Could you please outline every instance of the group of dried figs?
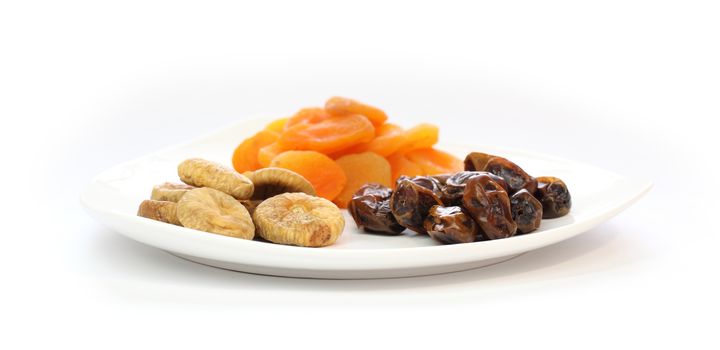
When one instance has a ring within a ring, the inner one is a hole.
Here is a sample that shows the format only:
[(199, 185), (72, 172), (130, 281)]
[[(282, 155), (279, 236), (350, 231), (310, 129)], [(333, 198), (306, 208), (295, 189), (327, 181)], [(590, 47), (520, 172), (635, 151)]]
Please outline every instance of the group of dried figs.
[(337, 240), (344, 228), (344, 219), (338, 207), (330, 201), (316, 196), (315, 189), (304, 177), (290, 170), (278, 168), (265, 168), (241, 174), (221, 164), (196, 158), (183, 161), (178, 167), (178, 174), (182, 184), (166, 183), (153, 187), (150, 200), (145, 200), (140, 204), (137, 215), (142, 217), (212, 233), (244, 239), (254, 239), (256, 235), (265, 240), (275, 243), (311, 247), (329, 246)]
[(395, 190), (378, 184), (366, 184), (357, 191), (347, 206), (358, 227), (368, 232), (387, 234), (399, 234), (407, 228), (421, 234), (428, 234), (436, 240), (444, 244), (465, 243), (510, 237), (517, 234), (526, 234), (534, 231), (541, 225), (541, 219), (556, 218), (567, 214), (571, 207), (571, 197), (565, 182), (555, 177), (532, 177), (516, 164), (502, 157), (478, 152), (467, 154), (464, 163), (465, 170), (452, 174), (408, 177), (402, 176), (397, 179)]

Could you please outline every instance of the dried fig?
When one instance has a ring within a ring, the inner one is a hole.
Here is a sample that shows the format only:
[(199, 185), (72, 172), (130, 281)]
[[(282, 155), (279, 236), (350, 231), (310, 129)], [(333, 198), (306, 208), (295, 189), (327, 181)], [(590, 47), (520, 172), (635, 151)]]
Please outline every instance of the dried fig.
[(151, 195), (151, 200), (162, 201), (178, 202), (183, 195), (188, 191), (197, 188), (186, 184), (182, 184), (166, 182), (162, 184), (154, 186)]
[(371, 183), (363, 186), (356, 191), (348, 205), (348, 210), (351, 214), (357, 226), (365, 231), (370, 232), (390, 234), (400, 234), (406, 228), (399, 224), (393, 215), (390, 206), (390, 199), (393, 193), (392, 189), (379, 184)]
[(465, 171), (487, 171), (503, 178), (507, 184), (508, 194), (513, 194), (521, 189), (526, 189), (532, 194), (537, 187), (537, 183), (536, 179), (529, 175), (521, 168), (516, 164), (502, 157), (487, 154), (478, 152), (469, 153), (465, 160)]
[(541, 202), (543, 209), (543, 218), (548, 219), (560, 217), (569, 213), (572, 205), (571, 195), (565, 183), (560, 178), (546, 176), (546, 177), (537, 177), (538, 185), (534, 195)]
[(252, 182), (245, 176), (232, 169), (215, 162), (197, 158), (184, 160), (178, 167), (178, 175), (183, 182), (189, 185), (199, 187), (209, 187), (223, 192), (232, 196), (237, 199), (249, 199), (253, 193), (254, 187)]
[(510, 205), (510, 201), (506, 191), (488, 175), (482, 174), (473, 177), (467, 182), (463, 197), (463, 206), (480, 227), (485, 237), (489, 239), (494, 239), (510, 237), (516, 233), (517, 226), (513, 220)]
[(248, 211), (251, 216), (254, 212), (255, 208), (263, 201), (261, 200), (255, 200), (249, 199), (251, 200), (238, 200)]
[(543, 214), (543, 208), (541, 203), (526, 190), (524, 188), (511, 196), (510, 201), (512, 217), (518, 227), (518, 232), (524, 234), (529, 233), (539, 228)]
[(272, 167), (259, 169), (245, 174), (251, 180), (254, 186), (254, 190), (251, 199), (258, 200), (266, 199), (282, 193), (291, 192), (302, 192), (314, 196), (316, 195), (315, 190), (310, 182), (302, 176), (295, 172), (287, 169)]
[(332, 245), (342, 233), (344, 226), (344, 218), (339, 208), (331, 202), (323, 198), (308, 195), (304, 193), (284, 193), (265, 200), (256, 208), (253, 215), (258, 235), (267, 240), (276, 243), (309, 247), (318, 247)]
[(427, 217), (424, 222), (424, 227), (432, 238), (444, 244), (467, 243), (475, 241), (479, 232), (478, 227), (474, 220), (463, 212), (462, 208), (457, 206), (445, 207), (437, 205), (431, 208)]
[(213, 188), (205, 187), (188, 191), (177, 204), (177, 215), (183, 226), (207, 232), (244, 239), (250, 239), (254, 238), (255, 228), (250, 215), (245, 207), (238, 201), (229, 195)]
[(181, 225), (181, 224), (177, 216), (177, 204), (169, 201), (145, 200), (140, 204), (137, 215), (143, 217), (158, 221), (164, 222), (176, 225)]
[(463, 171), (454, 174), (448, 178), (442, 190), (442, 194), (441, 199), (446, 206), (462, 206), (462, 199), (467, 182), (473, 177), (483, 174), (491, 177), (491, 179), (503, 187), (507, 191), (507, 185), (502, 178), (494, 174), (482, 171)]
[(400, 181), (390, 200), (390, 207), (393, 214), (399, 224), (419, 233), (428, 233), (423, 226), (423, 222), (431, 207), (435, 205), (444, 205), (435, 192), (408, 179), (405, 179)]

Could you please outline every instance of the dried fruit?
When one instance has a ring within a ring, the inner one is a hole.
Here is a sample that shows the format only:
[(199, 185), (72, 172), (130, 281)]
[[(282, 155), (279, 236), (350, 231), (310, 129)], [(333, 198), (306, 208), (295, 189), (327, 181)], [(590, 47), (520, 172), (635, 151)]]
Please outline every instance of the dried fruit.
[(501, 177), (487, 172), (477, 171), (462, 171), (451, 175), (446, 181), (444, 186), (442, 188), (442, 192), (441, 199), (446, 206), (457, 206), (462, 205), (462, 199), (467, 182), (474, 177), (483, 174), (491, 177), (491, 179), (503, 187), (507, 192), (507, 185)]
[(479, 231), (477, 225), (473, 219), (464, 213), (461, 207), (457, 206), (445, 207), (437, 205), (431, 208), (424, 222), (424, 227), (432, 238), (444, 244), (467, 243), (475, 241)]
[(238, 200), (247, 210), (250, 215), (252, 216), (256, 208), (263, 200), (256, 200), (249, 199), (245, 200)]
[(439, 134), (439, 129), (436, 125), (422, 123), (424, 124), (419, 124), (405, 131), (405, 136), (403, 144), (397, 149), (396, 153), (403, 154), (417, 149), (430, 148), (438, 142)]
[(402, 154), (395, 153), (387, 158), (387, 159), (391, 166), (392, 174), (392, 179), (397, 179), (403, 176), (407, 176), (411, 177), (423, 174), (420, 166), (409, 160)]
[(304, 108), (300, 110), (294, 115), (288, 119), (284, 126), (284, 129), (287, 129), (295, 125), (307, 123), (312, 124), (317, 123), (330, 117), (331, 115), (322, 108), (316, 107), (312, 107), (308, 108)]
[(450, 173), (446, 173), (444, 174), (440, 174), (430, 175), (429, 177), (433, 178), (433, 179), (437, 180), (440, 185), (445, 186), (447, 182), (447, 180), (454, 174)]
[(285, 151), (276, 141), (272, 143), (259, 149), (257, 155), (257, 161), (260, 167), (268, 167), (276, 156)]
[(193, 189), (196, 187), (185, 184), (180, 184), (167, 182), (162, 184), (154, 186), (151, 195), (151, 199), (157, 201), (163, 201), (178, 202), (183, 195), (188, 191)]
[(437, 195), (433, 191), (410, 180), (405, 179), (398, 182), (397, 188), (392, 195), (390, 201), (391, 211), (399, 224), (419, 233), (427, 233), (423, 225), (424, 220), (432, 206), (443, 204)]
[(406, 228), (399, 224), (393, 215), (390, 206), (390, 199), (393, 192), (389, 187), (374, 183), (370, 183), (359, 188), (348, 205), (348, 210), (352, 216), (358, 228), (368, 232), (391, 234), (400, 234)]
[(334, 201), (338, 206), (342, 208), (346, 207), (356, 191), (365, 184), (370, 183), (377, 183), (386, 186), (391, 186), (391, 170), (390, 165), (386, 159), (372, 152), (366, 152), (364, 153), (347, 155), (340, 158), (335, 161), (343, 170), (347, 179), (347, 183), (341, 192), (335, 197)]
[(245, 176), (237, 172), (218, 163), (198, 158), (193, 158), (183, 161), (178, 167), (178, 174), (181, 180), (189, 185), (197, 187), (210, 187), (228, 194), (238, 199), (249, 199), (253, 192), (254, 187), (251, 181)]
[(258, 160), (259, 150), (275, 142), (279, 136), (278, 132), (266, 130), (262, 130), (246, 140), (245, 140), (236, 147), (232, 157), (232, 163), (233, 167), (236, 171), (241, 172), (256, 170), (262, 166)]
[(389, 123), (376, 127), (376, 135), (374, 139), (367, 143), (358, 144), (343, 151), (333, 157), (354, 153), (372, 152), (384, 157), (386, 157), (396, 152), (405, 140), (405, 131), (400, 126)]
[(244, 239), (250, 239), (254, 238), (255, 228), (250, 215), (245, 207), (238, 201), (226, 193), (207, 187), (190, 190), (184, 195), (177, 204), (177, 215), (183, 226), (207, 232)]
[(537, 187), (537, 183), (536, 179), (529, 175), (521, 168), (516, 164), (502, 157), (487, 154), (478, 152), (469, 153), (464, 162), (466, 171), (486, 171), (497, 175), (503, 178), (507, 184), (509, 190), (508, 194), (513, 194), (523, 188), (533, 193)]
[(281, 119), (277, 119), (266, 125), (265, 130), (271, 131), (275, 132), (279, 134), (280, 133), (284, 130), (286, 124), (289, 120), (289, 118), (279, 118)]
[(313, 151), (286, 151), (275, 157), (269, 166), (288, 169), (299, 174), (309, 181), (313, 186), (318, 196), (332, 200), (342, 191), (348, 181), (344, 171), (338, 164), (326, 155)]
[(143, 217), (158, 221), (159, 221), (176, 225), (181, 225), (181, 224), (177, 216), (177, 205), (175, 202), (154, 200), (144, 200), (140, 205), (138, 209), (137, 215)]
[(286, 169), (273, 167), (256, 170), (245, 175), (254, 183), (254, 191), (251, 199), (258, 200), (269, 198), (278, 194), (289, 192), (302, 192), (311, 195), (316, 195), (315, 190), (310, 182), (296, 172)]
[(565, 183), (561, 179), (554, 177), (546, 176), (537, 178), (538, 185), (534, 196), (541, 202), (543, 209), (543, 218), (548, 219), (560, 217), (566, 215), (570, 211), (572, 204), (570, 193)]
[(281, 148), (288, 150), (312, 150), (328, 154), (338, 152), (355, 145), (362, 143), (371, 141), (375, 135), (374, 127), (367, 118), (361, 115), (346, 115), (328, 118), (316, 123), (301, 123), (288, 127), (280, 136), (278, 143)]
[(256, 208), (253, 216), (258, 234), (266, 240), (276, 243), (309, 247), (319, 247), (333, 244), (342, 233), (344, 226), (344, 219), (339, 209), (331, 202), (325, 199), (308, 195), (303, 193), (284, 193), (265, 200)]
[(414, 183), (430, 190), (439, 198), (443, 195), (442, 189), (442, 185), (436, 178), (429, 176), (416, 176), (412, 177), (402, 176), (397, 179), (396, 184), (396, 188), (400, 182), (405, 180), (410, 181)]
[(524, 234), (529, 233), (539, 228), (543, 215), (543, 208), (541, 203), (526, 190), (522, 189), (511, 196), (510, 201), (512, 216), (513, 219), (518, 226), (517, 231)]
[(373, 125), (378, 126), (382, 125), (388, 117), (383, 111), (377, 108), (348, 98), (338, 97), (333, 97), (328, 99), (325, 105), (325, 110), (332, 115), (341, 115), (356, 114), (365, 116), (371, 121)]
[(486, 238), (491, 239), (506, 238), (516, 234), (517, 226), (513, 220), (510, 205), (510, 201), (506, 191), (488, 175), (482, 174), (472, 177), (467, 183), (464, 191), (463, 200), (463, 206), (480, 227)]
[(463, 162), (450, 154), (445, 152), (430, 148), (422, 148), (405, 153), (405, 157), (414, 163), (420, 166), (423, 174), (428, 175), (438, 174), (461, 171), (463, 168)]

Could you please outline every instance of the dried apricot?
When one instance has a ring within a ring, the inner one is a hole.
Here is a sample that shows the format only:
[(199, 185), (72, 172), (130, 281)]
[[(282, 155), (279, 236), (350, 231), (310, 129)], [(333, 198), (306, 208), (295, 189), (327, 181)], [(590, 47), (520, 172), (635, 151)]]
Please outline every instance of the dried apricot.
[(329, 154), (343, 150), (357, 144), (371, 141), (375, 135), (374, 127), (366, 117), (359, 115), (347, 115), (329, 118), (316, 123), (300, 123), (287, 128), (278, 140), (279, 147), (289, 150), (311, 150)]
[(325, 109), (329, 114), (338, 116), (340, 115), (357, 114), (365, 116), (371, 121), (373, 125), (378, 126), (382, 125), (388, 118), (385, 112), (375, 107), (347, 98), (341, 97), (332, 97), (326, 101)]
[(270, 166), (271, 161), (279, 154), (285, 150), (280, 147), (278, 143), (274, 142), (263, 147), (259, 149), (256, 157), (258, 164), (262, 167), (266, 167)]
[(338, 194), (334, 201), (339, 207), (346, 208), (354, 193), (362, 186), (369, 183), (374, 183), (390, 187), (392, 182), (391, 176), (392, 176), (390, 164), (386, 159), (379, 155), (371, 152), (346, 155), (334, 161), (343, 169), (347, 178), (347, 183), (343, 190)]
[(315, 107), (309, 108), (304, 108), (299, 111), (294, 115), (288, 119), (284, 125), (284, 129), (287, 129), (295, 125), (299, 124), (308, 123), (313, 124), (329, 118), (331, 116), (323, 108)]
[(238, 145), (233, 154), (232, 159), (232, 163), (235, 170), (239, 172), (251, 171), (258, 169), (263, 165), (258, 162), (258, 154), (260, 149), (275, 142), (280, 135), (276, 132), (268, 130), (262, 130)]
[(405, 153), (414, 150), (424, 148), (430, 148), (438, 142), (439, 134), (439, 129), (436, 125), (422, 123), (405, 131), (405, 138), (403, 144), (395, 151), (398, 153)]
[(288, 122), (289, 118), (282, 118), (275, 120), (270, 123), (266, 125), (265, 130), (281, 133), (284, 129), (287, 122)]
[(395, 153), (402, 144), (406, 138), (404, 129), (396, 124), (386, 123), (376, 128), (376, 135), (374, 139), (367, 143), (362, 143), (345, 150), (342, 155), (353, 153), (373, 152), (381, 156), (385, 157)]
[(405, 157), (420, 167), (424, 175), (429, 175), (447, 173), (454, 173), (463, 170), (463, 161), (448, 153), (431, 148), (425, 148), (423, 149), (419, 149), (406, 153)]
[(314, 151), (287, 151), (281, 153), (272, 159), (270, 166), (288, 169), (300, 174), (312, 184), (318, 196), (332, 200), (341, 192), (347, 183), (347, 179), (344, 171), (337, 163), (324, 154)]
[(405, 157), (405, 155), (396, 153), (386, 158), (391, 166), (392, 175), (392, 179), (395, 180), (404, 175), (409, 177), (413, 177), (422, 174), (423, 172), (419, 165), (411, 161)]

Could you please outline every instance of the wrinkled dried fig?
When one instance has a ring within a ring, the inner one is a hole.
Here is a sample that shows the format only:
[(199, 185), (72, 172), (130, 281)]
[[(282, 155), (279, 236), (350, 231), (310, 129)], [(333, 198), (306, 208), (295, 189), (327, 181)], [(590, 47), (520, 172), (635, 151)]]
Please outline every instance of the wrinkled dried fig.
[(503, 178), (507, 184), (508, 194), (513, 194), (521, 189), (526, 189), (532, 194), (537, 187), (537, 183), (536, 179), (529, 175), (521, 168), (516, 164), (502, 157), (487, 154), (478, 152), (469, 153), (465, 160), (465, 171), (487, 171)]
[(462, 206), (462, 199), (467, 182), (473, 177), (483, 174), (491, 177), (491, 179), (503, 187), (507, 191), (507, 185), (502, 178), (494, 174), (482, 171), (461, 171), (450, 176), (447, 180), (442, 190), (442, 194), (441, 199), (446, 206)]
[(176, 203), (168, 201), (149, 200), (145, 200), (140, 204), (137, 215), (143, 217), (158, 221), (164, 222), (176, 225), (181, 225), (181, 224), (177, 216), (177, 207)]
[(517, 226), (513, 220), (510, 205), (510, 201), (506, 191), (488, 175), (482, 174), (471, 178), (467, 183), (463, 197), (463, 206), (480, 227), (485, 237), (489, 239), (494, 239), (510, 237), (516, 233)]
[(177, 204), (177, 215), (183, 226), (198, 230), (237, 238), (250, 239), (254, 238), (255, 228), (250, 215), (245, 207), (238, 201), (226, 193), (207, 187), (190, 190), (184, 195)]
[(291, 192), (302, 192), (314, 196), (317, 194), (311, 183), (302, 176), (295, 172), (287, 169), (272, 167), (259, 169), (245, 174), (251, 180), (254, 186), (254, 191), (251, 199), (258, 200), (266, 199), (282, 193)]
[(258, 235), (267, 240), (276, 243), (309, 247), (318, 247), (332, 245), (342, 233), (344, 226), (344, 218), (339, 208), (331, 202), (323, 198), (311, 196), (304, 193), (284, 193), (265, 200), (256, 208), (253, 215)]
[(431, 208), (427, 217), (424, 222), (424, 227), (432, 238), (444, 244), (467, 243), (475, 241), (479, 231), (477, 225), (474, 220), (463, 212), (462, 208), (457, 206), (447, 207), (436, 205)]
[(186, 184), (182, 184), (166, 182), (162, 184), (154, 186), (151, 195), (151, 200), (162, 201), (178, 202), (183, 195), (188, 191), (197, 188)]
[(248, 211), (251, 216), (254, 212), (255, 208), (263, 201), (261, 200), (255, 200), (249, 199), (251, 200), (238, 200)]
[(561, 179), (554, 177), (546, 176), (537, 178), (538, 186), (534, 194), (535, 196), (541, 203), (543, 208), (543, 218), (548, 219), (560, 217), (569, 213), (572, 205), (571, 195), (565, 183)]
[(435, 192), (413, 181), (405, 179), (400, 181), (391, 197), (390, 203), (391, 211), (399, 224), (419, 233), (428, 233), (423, 226), (423, 222), (431, 207), (435, 205), (444, 205)]
[(393, 215), (390, 206), (390, 199), (393, 193), (392, 189), (379, 184), (371, 183), (363, 186), (356, 191), (348, 205), (348, 210), (351, 214), (357, 226), (365, 231), (370, 232), (390, 234), (400, 234), (406, 228), (399, 224)]
[(230, 195), (237, 199), (249, 199), (253, 193), (254, 187), (252, 182), (245, 176), (237, 172), (233, 169), (226, 167), (219, 163), (197, 158), (194, 158), (183, 161), (178, 167), (178, 175), (183, 182), (189, 185), (199, 187), (207, 187), (215, 189)]
[(540, 202), (526, 190), (524, 188), (511, 196), (510, 201), (512, 217), (518, 227), (518, 232), (524, 234), (529, 233), (539, 228), (543, 214), (543, 208)]

